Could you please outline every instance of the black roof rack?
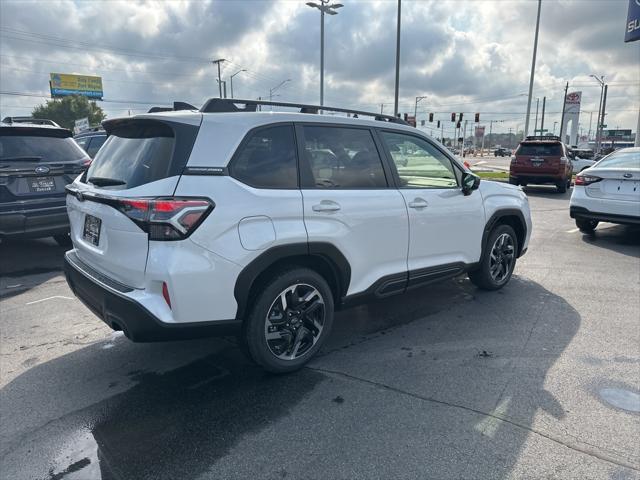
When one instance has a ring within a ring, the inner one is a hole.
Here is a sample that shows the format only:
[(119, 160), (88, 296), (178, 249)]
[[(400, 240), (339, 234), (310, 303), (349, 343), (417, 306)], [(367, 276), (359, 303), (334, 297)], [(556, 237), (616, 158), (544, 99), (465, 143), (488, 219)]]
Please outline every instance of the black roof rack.
[(179, 101), (173, 102), (173, 107), (153, 107), (146, 113), (154, 113), (170, 111), (193, 110), (198, 110), (198, 108), (188, 103)]
[(559, 136), (553, 135), (540, 135), (536, 136), (527, 136), (524, 141), (539, 140), (543, 140), (547, 141), (552, 140), (560, 141), (561, 140)]
[[(376, 120), (406, 125), (410, 125), (405, 121), (398, 117), (376, 113), (342, 108), (314, 105), (294, 103), (254, 100), (238, 99), (210, 98), (203, 106), (200, 111), (204, 113), (241, 112), (255, 112), (258, 106), (274, 106), (300, 109), (298, 113), (317, 114), (321, 111), (345, 113), (352, 115), (355, 119), (359, 116), (365, 116), (372, 117)], [(243, 108), (237, 106), (244, 105)]]
[(8, 124), (21, 123), (25, 123), (41, 125), (46, 125), (50, 126), (59, 127), (57, 123), (51, 120), (47, 119), (39, 119), (31, 117), (23, 116), (19, 116), (15, 117), (5, 117), (1, 122)]

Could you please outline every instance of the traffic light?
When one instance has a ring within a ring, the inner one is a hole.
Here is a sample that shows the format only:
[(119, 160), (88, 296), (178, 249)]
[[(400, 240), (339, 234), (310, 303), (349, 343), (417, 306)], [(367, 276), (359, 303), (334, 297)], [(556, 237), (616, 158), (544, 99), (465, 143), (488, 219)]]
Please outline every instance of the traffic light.
[(440, 128), (440, 120), (438, 120), (437, 123), (437, 128)]
[(453, 113), (451, 115), (451, 121), (454, 122), (456, 121), (456, 115), (457, 114)]
[(480, 115), (479, 113), (475, 113), (475, 123), (479, 123), (480, 119)]
[(463, 117), (463, 113), (459, 113), (459, 121), (462, 121)]
[(432, 123), (434, 118), (434, 114), (433, 113), (429, 113), (429, 122)]

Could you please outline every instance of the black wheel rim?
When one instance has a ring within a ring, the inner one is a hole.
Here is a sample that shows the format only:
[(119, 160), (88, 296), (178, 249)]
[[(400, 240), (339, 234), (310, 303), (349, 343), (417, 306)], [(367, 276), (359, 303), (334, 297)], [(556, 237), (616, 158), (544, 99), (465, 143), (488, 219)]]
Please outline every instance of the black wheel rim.
[(490, 256), (489, 273), (494, 282), (498, 283), (503, 283), (508, 277), (514, 264), (515, 256), (515, 244), (512, 236), (507, 233), (503, 233), (497, 237), (491, 249)]
[(265, 318), (265, 328), (264, 332), (267, 345), (271, 353), (278, 358), (284, 360), (295, 360), (305, 355), (317, 342), (321, 335), (325, 321), (325, 307), (324, 300), (317, 288), (307, 284), (296, 284), (290, 286), (281, 292), (273, 301)]

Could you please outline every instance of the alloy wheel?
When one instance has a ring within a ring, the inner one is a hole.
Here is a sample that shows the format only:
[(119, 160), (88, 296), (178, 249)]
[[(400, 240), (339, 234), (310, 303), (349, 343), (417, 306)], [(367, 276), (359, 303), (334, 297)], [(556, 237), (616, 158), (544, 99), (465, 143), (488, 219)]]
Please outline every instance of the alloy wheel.
[(503, 233), (498, 236), (493, 245), (491, 250), (490, 257), (489, 272), (493, 281), (499, 284), (503, 282), (508, 276), (514, 263), (515, 257), (515, 244), (513, 238), (507, 233)]

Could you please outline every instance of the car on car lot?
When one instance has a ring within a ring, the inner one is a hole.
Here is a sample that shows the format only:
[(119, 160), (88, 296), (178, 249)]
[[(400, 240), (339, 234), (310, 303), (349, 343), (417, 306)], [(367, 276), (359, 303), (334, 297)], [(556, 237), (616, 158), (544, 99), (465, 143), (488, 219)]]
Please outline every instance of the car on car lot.
[[(350, 111), (367, 119), (316, 114), (321, 107), (270, 102), (211, 99), (199, 110), (153, 113), (103, 122), (108, 138), (85, 174), (66, 189), (74, 248), (65, 254), (65, 272), (72, 291), (111, 328), (122, 331), (133, 341), (168, 340), (236, 332), (254, 360), (268, 370), (282, 373), (300, 368), (317, 352), (331, 330), (334, 309), (396, 294), (464, 273), (481, 289), (499, 289), (509, 281), (517, 259), (526, 251), (532, 227), (527, 197), (518, 187), (492, 182), (482, 182), (443, 147), (396, 117)], [(255, 112), (257, 104), (300, 109), (300, 113)]]
[[(571, 161), (572, 167), (572, 173), (575, 174), (581, 171), (591, 167), (596, 163), (596, 160), (592, 158), (584, 158), (580, 155), (585, 155), (584, 150), (578, 150), (569, 148), (568, 151), (568, 156)], [(593, 157), (593, 155), (590, 156)]]
[(565, 193), (571, 185), (572, 173), (572, 165), (569, 156), (569, 148), (556, 136), (530, 136), (520, 143), (511, 159), (509, 177), (509, 184), (526, 186), (530, 184), (555, 184), (559, 193)]
[(51, 121), (42, 121), (35, 119), (30, 123), (25, 120), (0, 123), (0, 239), (12, 237), (41, 237), (52, 236), (61, 245), (70, 245), (69, 232), (69, 224), (65, 201), (65, 186), (85, 170), (90, 160), (86, 153), (75, 143), (69, 130), (61, 128)]
[(577, 227), (584, 232), (593, 232), (600, 221), (622, 224), (640, 224), (640, 147), (619, 149), (598, 161), (594, 166), (583, 171), (576, 176), (574, 188), (570, 202), (570, 216), (575, 219)]
[(501, 147), (499, 147), (494, 150), (494, 156), (497, 157), (499, 156), (502, 157), (511, 155), (511, 150), (507, 148)]
[(82, 132), (74, 136), (74, 140), (86, 151), (89, 156), (93, 159), (100, 148), (103, 145), (107, 138), (107, 134), (102, 127), (95, 127), (87, 131)]

